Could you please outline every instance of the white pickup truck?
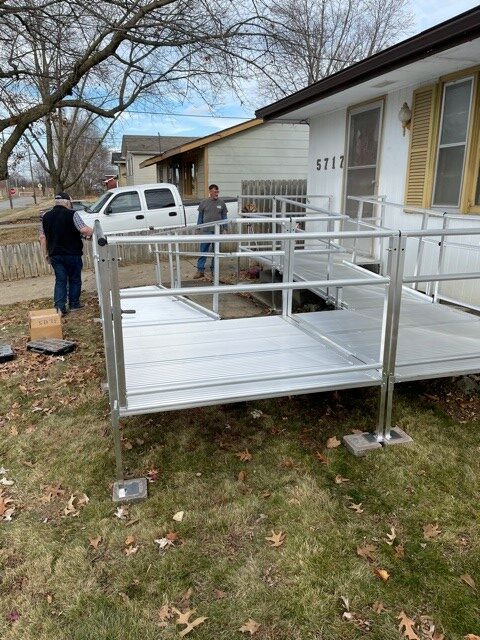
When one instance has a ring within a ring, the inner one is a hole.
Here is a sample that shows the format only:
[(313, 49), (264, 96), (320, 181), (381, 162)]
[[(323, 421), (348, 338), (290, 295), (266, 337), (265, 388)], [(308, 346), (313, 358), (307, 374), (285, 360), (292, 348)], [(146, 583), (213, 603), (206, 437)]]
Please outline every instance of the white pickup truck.
[[(99, 220), (104, 232), (109, 233), (132, 231), (141, 231), (156, 228), (166, 228), (196, 225), (198, 217), (198, 202), (191, 204), (184, 205), (176, 186), (168, 183), (158, 183), (114, 188), (104, 193), (96, 202), (79, 212), (83, 220), (87, 226), (93, 227), (95, 220)], [(228, 211), (228, 218), (233, 218), (237, 216), (238, 206), (237, 200), (233, 198), (224, 198)]]

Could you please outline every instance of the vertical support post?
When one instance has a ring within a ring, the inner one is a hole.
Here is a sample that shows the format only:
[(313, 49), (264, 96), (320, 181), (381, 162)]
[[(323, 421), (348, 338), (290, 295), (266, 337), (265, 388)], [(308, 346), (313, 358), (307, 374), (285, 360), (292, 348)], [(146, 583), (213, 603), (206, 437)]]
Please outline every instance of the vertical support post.
[[(358, 205), (356, 230), (359, 231), (363, 215), (363, 208), (364, 204), (363, 201), (359, 201)], [(356, 236), (353, 242), (352, 255), (351, 259), (352, 263), (356, 263), (357, 253), (357, 244), (358, 240)]]
[[(238, 255), (240, 252), (241, 245), (240, 241), (237, 240), (236, 247), (237, 258), (236, 259), (236, 281), (238, 284), (240, 277), (240, 255)], [(240, 235), (242, 231), (242, 226), (241, 224), (238, 220), (235, 225), (236, 227), (236, 231), (237, 235)], [(249, 228), (247, 224), (247, 233)]]
[[(219, 285), (219, 273), (220, 269), (219, 258), (219, 242), (215, 240), (214, 244), (213, 267), (213, 282), (216, 287)], [(214, 312), (218, 314), (219, 310), (219, 294), (214, 292), (213, 297), (213, 301), (212, 308)], [(220, 225), (216, 224), (214, 226), (214, 233), (216, 237), (220, 232)]]
[(180, 249), (180, 245), (179, 243), (175, 243), (175, 265), (176, 285), (175, 283), (176, 288), (180, 288), (182, 279), (181, 274), (181, 270)]
[[(443, 273), (444, 269), (445, 247), (446, 235), (441, 235), (439, 243), (439, 252), (438, 267), (437, 271), (440, 276)], [(438, 300), (440, 282), (437, 280), (434, 287), (433, 301), (435, 304)], [(449, 219), (446, 212), (443, 215), (443, 219), (442, 230), (447, 230), (449, 223)]]
[(109, 248), (110, 257), (109, 262), (112, 312), (111, 316), (113, 324), (116, 373), (117, 382), (119, 407), (126, 407), (126, 389), (125, 366), (122, 327), (122, 318), (118, 272), (118, 247), (115, 245)]
[(161, 287), (162, 283), (162, 273), (160, 257), (160, 250), (158, 242), (154, 245), (155, 249), (155, 274), (157, 286)]
[[(284, 240), (284, 265), (282, 277), (283, 283), (289, 283), (293, 281), (294, 261), (294, 257), (295, 239)], [(292, 313), (293, 293), (292, 289), (284, 289), (282, 292), (282, 318), (291, 317)], [(293, 221), (290, 219), (289, 228), (289, 232), (293, 233), (295, 227)]]
[(167, 248), (168, 246), (168, 258), (169, 262), (170, 280), (170, 286), (173, 288), (175, 285), (175, 278), (174, 267), (173, 258), (172, 247), (172, 243), (168, 243)]
[(379, 422), (377, 434), (381, 440), (386, 442), (392, 439), (392, 428), (391, 421), (395, 372), (399, 325), (401, 309), (403, 280), (406, 246), (406, 237), (400, 235), (394, 238), (393, 251), (387, 310), (387, 320), (384, 344), (382, 376), (382, 390), (381, 407), (383, 404), (383, 412), (379, 416)]
[[(418, 244), (416, 260), (414, 269), (413, 273), (414, 277), (418, 277), (421, 272), (424, 248), (424, 242), (423, 237), (418, 237)], [(422, 231), (426, 230), (428, 226), (429, 214), (426, 210), (422, 215), (422, 220), (421, 229)], [(415, 282), (413, 285), (413, 289), (418, 290), (419, 283)], [(427, 282), (427, 288), (429, 285)]]
[(100, 289), (99, 290), (99, 300), (102, 312), (103, 328), (107, 380), (111, 413), (111, 420), (116, 466), (116, 478), (122, 489), (124, 481), (120, 433), (119, 428), (119, 402), (118, 383), (116, 374), (115, 347), (111, 300), (110, 257), (109, 247), (104, 238), (100, 225), (96, 221), (94, 238), (98, 248), (97, 254)]

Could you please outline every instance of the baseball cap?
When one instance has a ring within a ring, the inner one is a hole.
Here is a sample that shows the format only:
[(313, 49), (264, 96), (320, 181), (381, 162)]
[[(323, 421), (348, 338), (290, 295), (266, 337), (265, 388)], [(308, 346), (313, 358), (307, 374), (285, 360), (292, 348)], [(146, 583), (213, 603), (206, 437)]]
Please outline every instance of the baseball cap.
[(69, 194), (65, 192), (61, 192), (57, 194), (54, 199), (57, 200), (71, 200), (71, 198)]

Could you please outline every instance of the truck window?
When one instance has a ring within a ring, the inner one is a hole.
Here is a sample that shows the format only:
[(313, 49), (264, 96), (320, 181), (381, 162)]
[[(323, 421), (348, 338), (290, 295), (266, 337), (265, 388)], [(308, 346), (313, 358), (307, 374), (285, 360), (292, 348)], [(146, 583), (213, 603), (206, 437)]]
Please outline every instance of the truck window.
[(157, 189), (145, 190), (145, 197), (148, 209), (158, 209), (168, 207), (174, 207), (176, 206), (173, 195), (170, 189), (166, 188)]
[(109, 205), (112, 213), (119, 213), (135, 211), (141, 211), (141, 206), (139, 197), (138, 192), (134, 191), (122, 193), (113, 198), (113, 199)]

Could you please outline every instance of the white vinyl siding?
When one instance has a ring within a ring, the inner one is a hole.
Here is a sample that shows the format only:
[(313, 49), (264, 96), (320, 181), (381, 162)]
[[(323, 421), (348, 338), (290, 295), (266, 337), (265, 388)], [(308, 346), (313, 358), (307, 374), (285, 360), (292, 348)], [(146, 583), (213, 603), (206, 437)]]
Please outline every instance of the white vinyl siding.
[(153, 156), (150, 154), (137, 154), (129, 152), (127, 154), (127, 168), (128, 168), (126, 184), (127, 186), (132, 185), (156, 183), (157, 182), (156, 169), (156, 164), (145, 168), (140, 168), (140, 163)]

